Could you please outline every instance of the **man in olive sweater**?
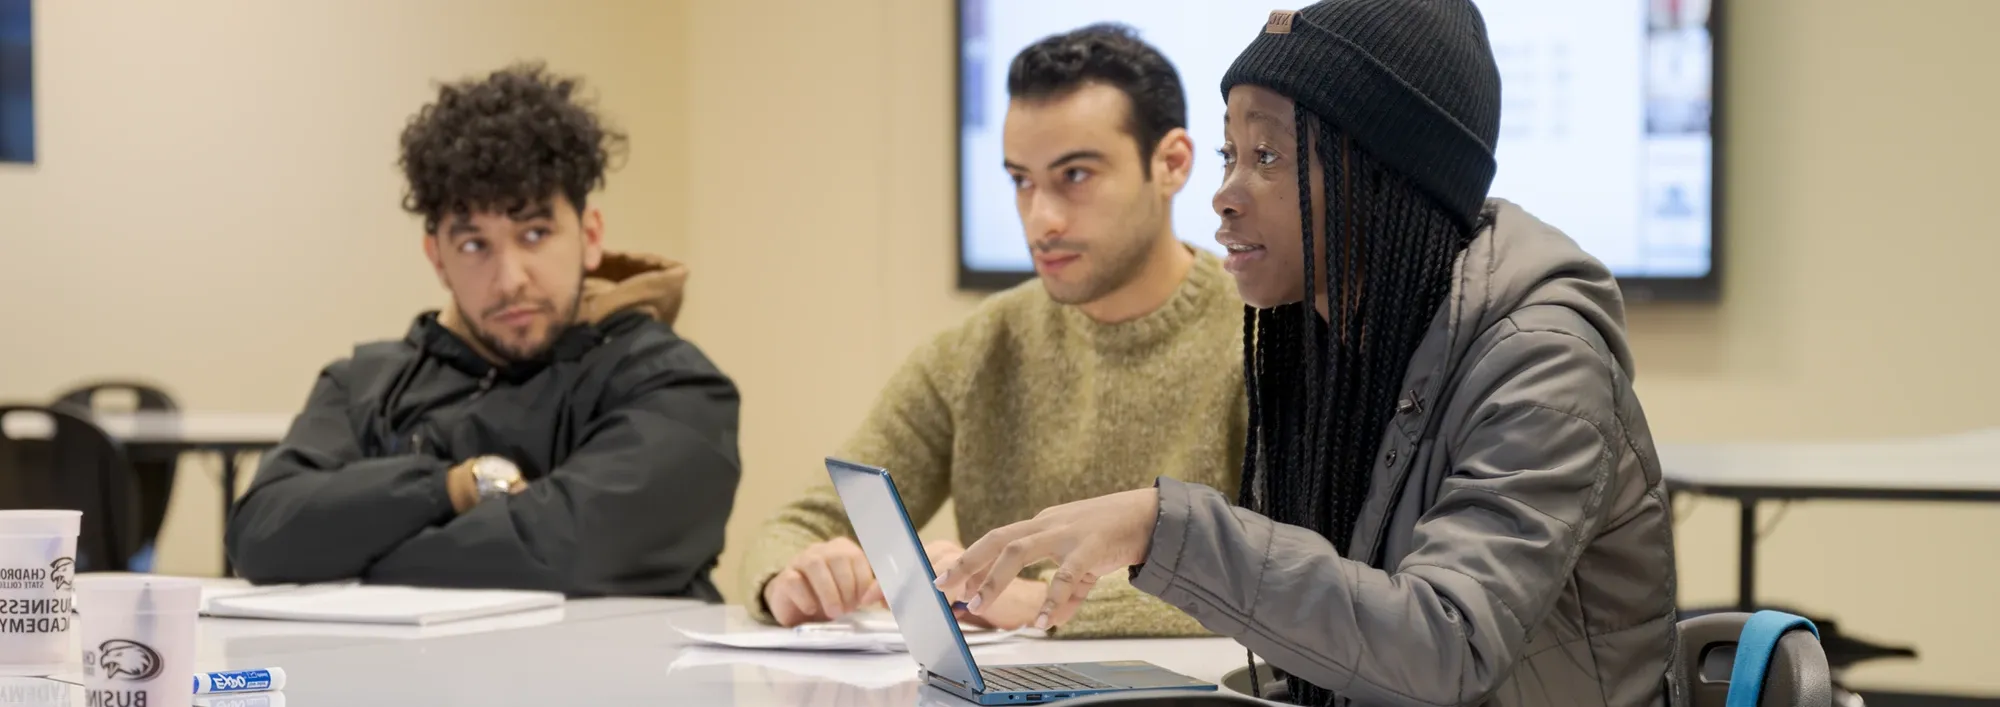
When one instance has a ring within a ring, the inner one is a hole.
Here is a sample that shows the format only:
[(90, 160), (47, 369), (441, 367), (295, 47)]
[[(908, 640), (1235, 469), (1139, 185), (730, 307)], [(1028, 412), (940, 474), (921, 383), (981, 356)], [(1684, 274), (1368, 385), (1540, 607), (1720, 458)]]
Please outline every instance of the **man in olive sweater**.
[[(1224, 489), (1236, 489), (1247, 423), (1241, 364), (1242, 302), (1217, 258), (1177, 241), (1170, 210), (1193, 165), (1183, 89), (1170, 62), (1122, 27), (1094, 26), (1042, 40), (1015, 57), (1007, 82), (1011, 99), (1003, 135), (1005, 163), (1040, 278), (990, 298), (967, 320), (918, 349), (892, 379), (863, 425), (836, 454), (889, 469), (916, 524), (927, 524), (946, 501), (954, 499), (959, 533), (965, 539), (1033, 516), (1040, 508), (1152, 484), (1160, 474)], [(742, 569), (752, 614), (786, 626), (832, 619), (881, 600), (832, 486), (821, 484), (775, 514), (751, 548)], [(1102, 578), (1077, 616), (1060, 629), (1065, 637), (1205, 635), (1204, 628), (1179, 610), (1135, 590), (1120, 576)], [(1042, 567), (974, 621), (1013, 629), (1032, 622), (1046, 593)], [(929, 548), (934, 564), (946, 563), (962, 550), (957, 543), (935, 542)]]

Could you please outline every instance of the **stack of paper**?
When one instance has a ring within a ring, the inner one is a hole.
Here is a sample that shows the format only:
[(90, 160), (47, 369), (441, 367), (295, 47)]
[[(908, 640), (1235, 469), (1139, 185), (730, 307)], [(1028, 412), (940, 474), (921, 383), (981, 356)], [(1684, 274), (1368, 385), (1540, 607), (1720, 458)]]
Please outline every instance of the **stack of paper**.
[(420, 626), (561, 607), (565, 597), (555, 592), (419, 588), (413, 587), (340, 584), (336, 585), (310, 585), (265, 592), (227, 593), (204, 597), (207, 616), (321, 622), (409, 625)]
[(200, 610), (206, 614), (214, 601), (218, 599), (257, 595), (295, 590), (302, 585), (292, 584), (253, 585), (239, 580), (235, 583), (217, 583), (203, 582)]

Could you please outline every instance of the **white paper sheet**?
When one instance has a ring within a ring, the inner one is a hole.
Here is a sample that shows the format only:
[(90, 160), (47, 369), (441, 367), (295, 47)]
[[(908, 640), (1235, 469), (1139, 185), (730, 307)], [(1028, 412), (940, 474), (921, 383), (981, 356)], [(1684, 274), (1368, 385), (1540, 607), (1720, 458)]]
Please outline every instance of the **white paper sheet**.
[[(706, 632), (680, 628), (675, 629), (697, 644), (743, 649), (767, 650), (876, 652), (907, 652), (903, 636), (897, 631), (869, 631), (857, 627), (835, 628), (830, 624), (801, 626), (797, 629), (775, 628), (727, 632)], [(973, 629), (965, 633), (967, 645), (983, 645), (1007, 641), (1018, 635), (1017, 631), (994, 631)]]

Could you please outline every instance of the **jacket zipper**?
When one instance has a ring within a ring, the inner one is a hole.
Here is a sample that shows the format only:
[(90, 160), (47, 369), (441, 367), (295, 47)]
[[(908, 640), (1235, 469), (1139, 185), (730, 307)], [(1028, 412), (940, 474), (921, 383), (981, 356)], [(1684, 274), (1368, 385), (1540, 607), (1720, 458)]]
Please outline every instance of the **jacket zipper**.
[[(1409, 458), (1398, 460), (1395, 446), (1390, 447), (1387, 465), (1391, 466), (1392, 485), (1381, 517), (1377, 522), (1371, 548), (1365, 549), (1363, 557), (1368, 565), (1381, 567), (1387, 540), (1387, 528), (1394, 516), (1396, 506), (1402, 494), (1423, 436), (1420, 431), (1416, 441), (1411, 441)], [(1416, 389), (1407, 391), (1407, 397), (1398, 400), (1397, 415), (1416, 415), (1421, 429), (1428, 426), (1429, 419), (1423, 417), (1424, 409), (1423, 397)]]
[(498, 370), (497, 368), (489, 368), (485, 376), (480, 379), (477, 389), (467, 399), (468, 402), (477, 399), (490, 390), (496, 382)]
[[(409, 446), (409, 451), (413, 453), (421, 453), (424, 447), (422, 434), (420, 430), (421, 420), (413, 422), (413, 427), (407, 429), (405, 434), (399, 434), (391, 438), (400, 440), (406, 439)], [(488, 372), (480, 379), (476, 390), (465, 399), (466, 403), (476, 400), (491, 389), (496, 384), (498, 369), (489, 368)]]

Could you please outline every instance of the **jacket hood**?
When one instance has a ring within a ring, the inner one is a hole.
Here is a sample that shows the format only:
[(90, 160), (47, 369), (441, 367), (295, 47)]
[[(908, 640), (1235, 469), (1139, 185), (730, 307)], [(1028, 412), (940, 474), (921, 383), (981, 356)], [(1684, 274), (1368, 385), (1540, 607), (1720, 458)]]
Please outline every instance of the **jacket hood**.
[[(681, 307), (688, 270), (684, 264), (655, 255), (606, 251), (597, 269), (587, 274), (578, 308), (578, 321), (596, 325), (614, 314), (628, 310), (638, 310), (655, 320), (672, 326)], [(475, 337), (456, 304), (452, 303), (442, 308), (437, 317), (439, 323), (488, 362), (498, 363), (503, 360), (488, 349)]]
[(1597, 330), (1628, 377), (1636, 376), (1635, 363), (1625, 335), (1625, 311), (1621, 293), (1611, 272), (1603, 263), (1586, 253), (1572, 238), (1513, 203), (1492, 198), (1486, 203), (1494, 215), (1492, 225), (1473, 239), (1463, 256), (1450, 304), (1454, 359), (1463, 354), (1478, 336), (1519, 309), (1539, 305), (1559, 305), (1575, 311)]
[(585, 279), (579, 320), (595, 324), (612, 314), (629, 309), (640, 309), (653, 319), (669, 325), (674, 324), (681, 306), (688, 270), (683, 264), (655, 255), (606, 251), (597, 269)]

